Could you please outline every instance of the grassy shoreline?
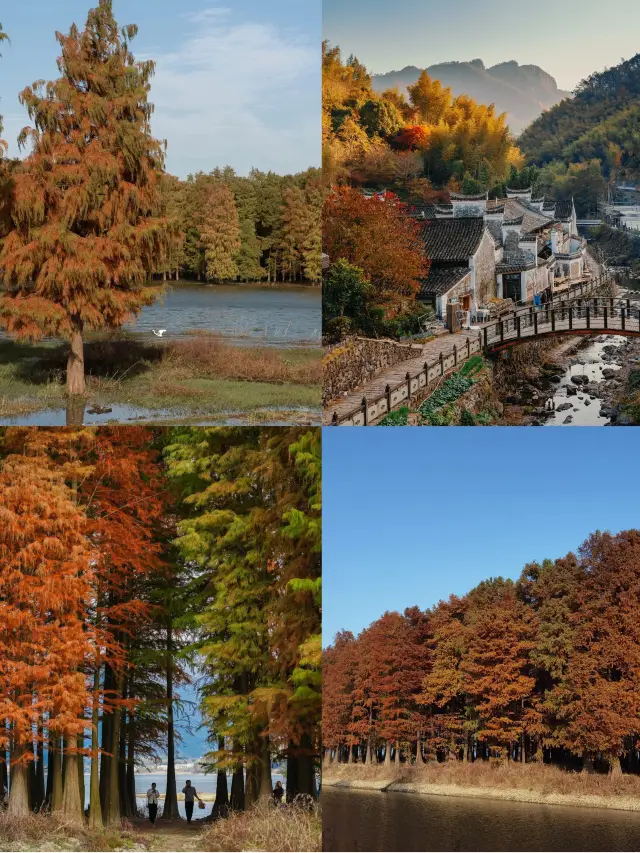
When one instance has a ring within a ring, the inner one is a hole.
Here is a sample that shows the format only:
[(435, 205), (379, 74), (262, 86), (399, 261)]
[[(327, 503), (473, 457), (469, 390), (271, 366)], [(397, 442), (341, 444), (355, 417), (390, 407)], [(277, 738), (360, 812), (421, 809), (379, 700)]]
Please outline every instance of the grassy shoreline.
[(325, 787), (349, 790), (407, 793), (411, 794), (484, 799), (589, 808), (602, 808), (627, 811), (640, 811), (640, 777), (626, 775), (614, 778), (605, 775), (569, 772), (555, 767), (534, 764), (503, 766), (475, 762), (471, 764), (427, 764), (423, 767), (396, 767), (324, 764), (322, 782)]
[(154, 826), (142, 818), (124, 819), (120, 827), (92, 830), (85, 823), (79, 824), (70, 821), (60, 814), (46, 815), (32, 814), (25, 818), (14, 818), (0, 811), (0, 851), (117, 851), (227, 851), (231, 853), (256, 850), (271, 852), (293, 853), (297, 851), (321, 851), (321, 816), (319, 806), (310, 811), (290, 806), (281, 808), (260, 804), (245, 812), (231, 813), (228, 818), (210, 822), (196, 820), (190, 825), (184, 819), (164, 822), (160, 819)]
[[(117, 406), (130, 408), (133, 420), (137, 409), (149, 420), (178, 421), (188, 418), (242, 418), (252, 416), (260, 423), (281, 413), (296, 412), (299, 418), (319, 420), (322, 376), (319, 348), (289, 348), (245, 347), (230, 345), (219, 336), (201, 334), (173, 341), (148, 343), (121, 334), (107, 340), (91, 340), (85, 344), (85, 361), (87, 380), (87, 408)], [(9, 419), (66, 408), (65, 381), (66, 345), (49, 342), (27, 346), (0, 340), (0, 418)]]

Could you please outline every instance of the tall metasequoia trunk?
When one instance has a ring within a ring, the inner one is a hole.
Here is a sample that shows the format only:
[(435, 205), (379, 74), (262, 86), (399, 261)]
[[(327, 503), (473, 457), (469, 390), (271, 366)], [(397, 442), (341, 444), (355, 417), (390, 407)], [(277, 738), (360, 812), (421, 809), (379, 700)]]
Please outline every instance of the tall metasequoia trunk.
[[(104, 824), (108, 826), (119, 826), (121, 821), (119, 787), (119, 749), (121, 718), (120, 710), (116, 709), (112, 719), (110, 751), (113, 757), (109, 763), (108, 794), (108, 803), (103, 815)], [(116, 696), (121, 698), (124, 684), (124, 674), (120, 672), (117, 679), (116, 690)]]
[(371, 763), (371, 745), (370, 741), (367, 741), (366, 748), (364, 763), (366, 765), (372, 764)]
[(83, 812), (84, 812), (86, 794), (84, 772), (84, 734), (79, 734), (77, 737), (77, 747), (78, 751), (76, 757), (80, 794)]
[(85, 385), (84, 358), (83, 333), (82, 321), (76, 319), (70, 341), (70, 347), (67, 365), (67, 392), (70, 396), (77, 395), (84, 395), (86, 390)]
[(28, 774), (27, 766), (24, 760), (25, 748), (21, 745), (13, 743), (11, 754), (10, 795), (8, 809), (8, 814), (13, 816), (24, 817), (28, 816), (30, 812), (29, 805)]
[(587, 753), (583, 753), (583, 770), (588, 773), (593, 773), (594, 769), (592, 757)]
[(171, 618), (169, 614), (166, 627), (166, 687), (167, 721), (168, 754), (165, 797), (162, 816), (165, 819), (173, 819), (179, 816), (178, 808), (175, 766), (175, 740), (174, 717), (173, 688), (173, 628)]
[(68, 820), (75, 823), (81, 823), (83, 818), (83, 805), (81, 799), (76, 752), (71, 746), (73, 739), (72, 735), (67, 735), (64, 741), (64, 767), (65, 765), (63, 792), (61, 810)]
[(286, 800), (289, 804), (299, 792), (298, 781), (298, 759), (294, 752), (295, 748), (293, 743), (289, 741), (288, 750), (286, 772), (287, 776), (286, 781)]
[(55, 735), (53, 740), (52, 749), (52, 754), (50, 758), (52, 764), (51, 811), (56, 811), (62, 808), (63, 796), (63, 770), (62, 739), (59, 735)]
[(297, 757), (296, 780), (296, 793), (305, 794), (315, 797), (316, 793), (314, 750), (311, 737), (308, 733), (304, 733), (301, 738), (299, 748), (299, 752)]
[(260, 773), (259, 762), (256, 758), (259, 746), (255, 739), (249, 751), (250, 753), (249, 757), (246, 761), (245, 784), (245, 808), (248, 809), (258, 800), (259, 794), (259, 787)]
[(614, 777), (618, 777), (622, 776), (622, 769), (621, 760), (619, 756), (614, 756), (609, 759), (609, 769), (610, 775)]
[(95, 665), (94, 671), (93, 690), (92, 717), (91, 752), (90, 781), (89, 816), (89, 825), (93, 828), (102, 828), (103, 824), (100, 797), (99, 772), (98, 764), (99, 760), (99, 749), (98, 738), (99, 716), (100, 676), (100, 664), (98, 659)]
[(8, 773), (8, 768), (7, 755), (6, 751), (3, 747), (0, 751), (0, 790), (8, 789), (9, 782)]
[(37, 729), (37, 743), (36, 747), (37, 757), (37, 761), (35, 777), (34, 798), (34, 808), (40, 810), (44, 801), (45, 795), (44, 758), (44, 734), (42, 721), (40, 719)]
[(245, 806), (244, 785), (244, 775), (242, 761), (242, 750), (240, 746), (234, 743), (233, 748), (233, 752), (236, 757), (232, 778), (231, 791), (231, 808), (236, 811), (244, 810)]
[(270, 745), (269, 736), (261, 737), (261, 756), (260, 767), (259, 790), (259, 800), (267, 800), (271, 798), (273, 789), (272, 788), (271, 763)]
[(419, 731), (417, 734), (416, 761), (416, 765), (420, 766), (424, 764), (424, 761), (422, 753), (422, 747), (421, 734)]
[(391, 762), (391, 744), (389, 740), (386, 741), (385, 752), (384, 763), (385, 767), (390, 766)]
[[(229, 800), (227, 778), (227, 774), (225, 769), (218, 769), (216, 783), (216, 793), (215, 804), (218, 810), (223, 806), (229, 806)], [(218, 752), (223, 752), (225, 748), (225, 742), (224, 737), (218, 737)]]
[[(127, 793), (130, 813), (135, 816), (137, 813), (137, 804), (135, 786), (135, 740), (134, 711), (130, 710), (128, 713), (127, 736), (127, 758), (126, 779)], [(132, 695), (136, 695), (132, 686)]]
[[(130, 817), (129, 802), (127, 795), (126, 778), (126, 708), (122, 708), (120, 714), (120, 724), (118, 754), (118, 778), (120, 809), (121, 816), (126, 817)], [(127, 698), (128, 694), (128, 687), (125, 681), (125, 686), (123, 698)]]
[(348, 765), (353, 763), (353, 747), (350, 743), (347, 746), (348, 754), (347, 761)]
[[(104, 706), (101, 719), (102, 743), (102, 748), (100, 760), (99, 781), (100, 797), (103, 819), (107, 812), (109, 797), (109, 782), (111, 758), (109, 754), (111, 742), (114, 714), (105, 713)], [(105, 663), (104, 672), (104, 697), (111, 696), (115, 686), (115, 681), (112, 668), (109, 663)]]

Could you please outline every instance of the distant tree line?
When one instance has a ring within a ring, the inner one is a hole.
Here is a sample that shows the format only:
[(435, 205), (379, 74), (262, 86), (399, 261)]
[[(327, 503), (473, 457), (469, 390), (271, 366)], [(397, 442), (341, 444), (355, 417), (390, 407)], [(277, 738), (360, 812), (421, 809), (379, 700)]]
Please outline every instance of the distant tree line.
[(166, 174), (162, 184), (162, 197), (165, 216), (178, 224), (179, 236), (161, 267), (156, 270), (164, 278), (186, 278), (204, 281), (249, 282), (253, 281), (282, 282), (319, 282), (321, 277), (321, 225), (322, 203), (321, 173), (319, 169), (310, 169), (298, 175), (284, 176), (252, 170), (248, 177), (237, 176), (232, 168), (228, 167), (207, 173), (200, 172), (183, 181)]
[(323, 656), (323, 743), (328, 761), (363, 762), (487, 761), (542, 762), (585, 771), (639, 773), (640, 765), (640, 530), (627, 530), (616, 535), (595, 532), (574, 555), (526, 565), (517, 582), (497, 578), (484, 581), (463, 597), (453, 596), (425, 612), (414, 606), (401, 614), (387, 612), (356, 638), (351, 632), (340, 632)]

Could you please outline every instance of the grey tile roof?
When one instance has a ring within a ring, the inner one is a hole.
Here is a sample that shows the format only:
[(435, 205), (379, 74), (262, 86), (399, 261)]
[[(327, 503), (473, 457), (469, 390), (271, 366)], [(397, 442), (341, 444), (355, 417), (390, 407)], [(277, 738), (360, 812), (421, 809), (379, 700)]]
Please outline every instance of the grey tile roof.
[(502, 238), (502, 225), (500, 220), (487, 220), (485, 223), (494, 240), (494, 244), (497, 246), (501, 246), (503, 241)]
[(558, 220), (566, 220), (571, 218), (572, 214), (573, 203), (571, 199), (569, 200), (557, 201), (555, 205), (555, 218)]
[(408, 215), (414, 218), (425, 218), (427, 219), (435, 217), (436, 211), (436, 205), (432, 204), (418, 202), (416, 203), (409, 203), (406, 209)]
[(522, 233), (530, 233), (551, 224), (553, 220), (550, 216), (529, 206), (525, 203), (517, 199), (507, 199), (505, 202), (505, 221), (515, 219), (523, 215)]
[(453, 268), (432, 268), (429, 273), (428, 278), (423, 281), (419, 293), (419, 297), (430, 298), (443, 295), (453, 288), (457, 284), (466, 276), (470, 275), (470, 270), (465, 267), (455, 267)]
[(485, 229), (485, 223), (483, 217), (455, 217), (457, 218), (436, 219), (424, 224), (421, 230), (421, 235), (425, 245), (427, 257), (437, 264), (439, 262), (468, 264), (469, 258), (475, 254), (481, 242)]
[(487, 200), (488, 196), (488, 192), (481, 193), (477, 194), (466, 194), (450, 191), (449, 195), (452, 200), (465, 201), (476, 201)]
[(496, 265), (496, 273), (524, 270), (534, 267), (536, 264), (536, 257), (535, 252), (519, 246), (519, 236), (515, 230), (507, 233), (505, 241), (503, 261)]

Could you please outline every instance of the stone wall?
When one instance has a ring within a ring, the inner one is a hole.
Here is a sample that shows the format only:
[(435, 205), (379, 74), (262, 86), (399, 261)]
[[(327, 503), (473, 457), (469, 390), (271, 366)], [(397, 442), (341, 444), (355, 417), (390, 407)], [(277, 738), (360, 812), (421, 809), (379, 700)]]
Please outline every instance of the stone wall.
[(342, 394), (352, 391), (384, 369), (420, 355), (422, 349), (421, 345), (401, 344), (390, 340), (380, 339), (353, 338), (326, 349), (323, 359), (323, 405), (339, 398)]
[(475, 284), (477, 305), (481, 305), (485, 304), (492, 298), (496, 296), (495, 265), (495, 253), (493, 240), (486, 230), (474, 259), (475, 273)]

